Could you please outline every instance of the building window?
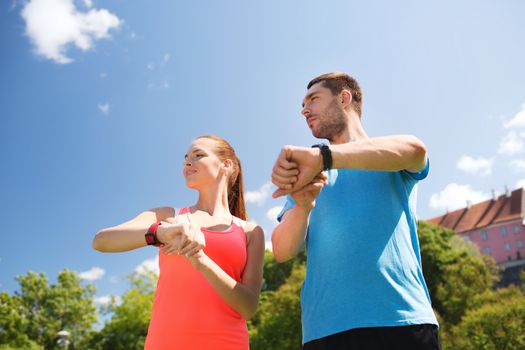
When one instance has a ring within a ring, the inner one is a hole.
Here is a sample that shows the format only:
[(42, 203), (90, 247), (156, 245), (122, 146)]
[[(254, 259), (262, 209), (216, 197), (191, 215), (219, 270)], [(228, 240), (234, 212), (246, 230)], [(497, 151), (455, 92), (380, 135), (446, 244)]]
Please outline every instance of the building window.
[(490, 247), (489, 246), (485, 246), (483, 250), (486, 255), (492, 255), (492, 251)]
[(488, 238), (487, 231), (485, 230), (481, 230), (480, 233), (482, 240), (487, 240)]
[(519, 233), (520, 231), (520, 226), (518, 224), (514, 224), (512, 228), (513, 232), (515, 233)]
[(521, 240), (517, 240), (516, 243), (516, 247), (519, 248), (523, 248), (523, 241)]
[(512, 250), (512, 246), (511, 243), (507, 242), (505, 244), (504, 242), (504, 247), (505, 251), (510, 251)]
[(500, 232), (501, 236), (505, 237), (506, 236), (508, 235), (508, 232), (506, 227), (502, 227), (501, 229), (500, 227)]

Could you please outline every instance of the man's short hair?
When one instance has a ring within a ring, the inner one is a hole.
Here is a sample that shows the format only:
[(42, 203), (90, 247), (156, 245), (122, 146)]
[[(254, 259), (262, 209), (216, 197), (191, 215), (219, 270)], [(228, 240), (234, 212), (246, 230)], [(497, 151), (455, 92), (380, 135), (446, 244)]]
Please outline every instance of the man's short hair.
[(356, 80), (347, 74), (343, 72), (334, 72), (321, 75), (311, 80), (308, 84), (307, 89), (308, 89), (315, 84), (322, 82), (322, 86), (323, 86), (329, 89), (333, 95), (337, 95), (345, 89), (350, 91), (352, 98), (352, 104), (355, 111), (361, 118), (362, 104), (362, 92), (360, 87)]

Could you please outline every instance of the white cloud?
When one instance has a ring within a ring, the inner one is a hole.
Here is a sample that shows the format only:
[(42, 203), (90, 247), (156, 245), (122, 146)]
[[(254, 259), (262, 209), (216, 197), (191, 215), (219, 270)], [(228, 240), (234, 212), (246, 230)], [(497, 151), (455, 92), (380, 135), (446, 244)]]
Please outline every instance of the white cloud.
[(521, 179), (523, 180), (519, 180), (516, 184), (516, 188), (525, 188), (525, 179)]
[(146, 274), (148, 270), (149, 271), (153, 272), (158, 275), (159, 275), (159, 267), (158, 256), (155, 257), (155, 258), (144, 260), (140, 265), (135, 268), (135, 272), (138, 274)]
[(150, 70), (154, 70), (155, 65), (153, 64), (155, 63), (148, 63), (146, 66), (147, 69)]
[(276, 223), (278, 222), (277, 219), (278, 214), (282, 211), (283, 207), (284, 206), (276, 206), (269, 209), (266, 214), (266, 217), (273, 222)]
[(167, 54), (164, 54), (163, 58), (163, 62), (164, 64), (168, 63), (171, 58), (171, 55), (169, 53), (165, 53)]
[(110, 105), (107, 103), (103, 104), (98, 104), (98, 107), (100, 111), (104, 114), (108, 115), (110, 110)]
[(466, 172), (477, 175), (483, 176), (490, 175), (492, 172), (493, 159), (485, 158), (481, 157), (475, 158), (465, 155), (463, 155), (458, 161), (456, 165), (457, 168)]
[(122, 300), (120, 296), (105, 295), (103, 296), (96, 297), (94, 298), (94, 302), (96, 305), (103, 306), (108, 306), (111, 301), (113, 297), (117, 305), (120, 305), (122, 302)]
[(248, 203), (255, 203), (259, 205), (265, 204), (264, 203), (269, 196), (272, 185), (269, 181), (263, 185), (261, 187), (258, 191), (247, 191), (245, 194), (245, 201)]
[(83, 0), (84, 5), (88, 8), (91, 8), (93, 5), (92, 0)]
[(99, 267), (94, 267), (89, 270), (81, 273), (79, 275), (80, 278), (86, 280), (91, 281), (99, 279), (105, 274), (105, 270)]
[(514, 171), (519, 172), (525, 172), (525, 160), (521, 159), (517, 159), (509, 162), (509, 165)]
[(473, 204), (490, 198), (489, 195), (482, 192), (473, 190), (469, 185), (460, 185), (455, 183), (451, 183), (443, 190), (438, 193), (436, 193), (431, 196), (429, 204), (431, 208), (438, 210), (446, 210), (450, 211), (461, 208), (466, 206), (468, 200)]
[(521, 110), (508, 122), (504, 123), (504, 128), (523, 127), (525, 127), (525, 103), (521, 105)]
[(504, 137), (499, 146), (498, 153), (507, 155), (511, 155), (523, 152), (524, 146), (524, 142), (516, 132), (511, 131)]
[(63, 64), (72, 63), (72, 59), (66, 55), (66, 48), (72, 44), (85, 52), (94, 46), (94, 40), (109, 38), (109, 31), (120, 26), (122, 22), (119, 18), (105, 9), (91, 9), (87, 12), (79, 12), (72, 0), (29, 0), (22, 10), (21, 15), (26, 24), (26, 35), (32, 40), (36, 54), (52, 60), (56, 63)]

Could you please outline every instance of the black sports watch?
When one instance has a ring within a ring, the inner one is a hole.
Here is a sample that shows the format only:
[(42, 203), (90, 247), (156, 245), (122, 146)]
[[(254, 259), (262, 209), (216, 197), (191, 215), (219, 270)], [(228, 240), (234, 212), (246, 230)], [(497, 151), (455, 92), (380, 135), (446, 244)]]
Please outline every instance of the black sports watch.
[(332, 168), (333, 160), (331, 151), (328, 145), (324, 143), (322, 143), (318, 144), (312, 145), (312, 148), (319, 148), (323, 159), (323, 170), (328, 170)]

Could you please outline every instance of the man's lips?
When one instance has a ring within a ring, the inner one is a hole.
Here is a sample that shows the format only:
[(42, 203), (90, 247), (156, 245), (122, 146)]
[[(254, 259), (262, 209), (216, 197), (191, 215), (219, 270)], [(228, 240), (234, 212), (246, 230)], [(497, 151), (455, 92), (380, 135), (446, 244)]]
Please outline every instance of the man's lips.
[(307, 119), (307, 123), (310, 129), (311, 128), (313, 127), (313, 122), (317, 120), (317, 118), (315, 117), (308, 117)]

